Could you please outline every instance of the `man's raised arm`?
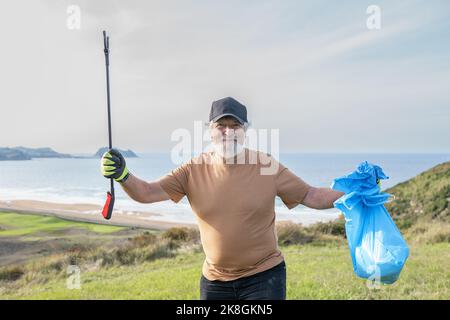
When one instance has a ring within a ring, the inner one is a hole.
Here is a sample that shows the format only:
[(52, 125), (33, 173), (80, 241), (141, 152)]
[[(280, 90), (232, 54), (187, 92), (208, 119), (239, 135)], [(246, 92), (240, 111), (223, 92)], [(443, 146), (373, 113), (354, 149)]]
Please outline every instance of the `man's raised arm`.
[(160, 201), (170, 200), (169, 195), (163, 190), (158, 181), (152, 182), (147, 182), (140, 179), (136, 177), (130, 173), (129, 177), (125, 182), (121, 183), (121, 185), (126, 193), (134, 200), (141, 203), (152, 203)]
[(101, 161), (101, 172), (105, 178), (111, 178), (120, 183), (126, 193), (134, 200), (141, 203), (151, 203), (170, 199), (169, 195), (163, 190), (158, 181), (152, 182), (147, 182), (140, 179), (131, 174), (128, 170), (125, 159), (119, 151), (114, 149), (111, 149), (103, 154)]

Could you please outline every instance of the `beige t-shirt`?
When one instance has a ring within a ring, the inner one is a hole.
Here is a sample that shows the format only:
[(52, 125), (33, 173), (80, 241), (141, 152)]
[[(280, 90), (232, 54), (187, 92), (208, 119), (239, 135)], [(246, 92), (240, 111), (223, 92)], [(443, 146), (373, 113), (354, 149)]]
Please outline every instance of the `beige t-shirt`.
[(160, 179), (160, 185), (174, 202), (178, 202), (186, 195), (193, 210), (196, 214), (203, 247), (206, 257), (202, 270), (204, 276), (210, 280), (228, 281), (255, 274), (271, 268), (282, 262), (284, 258), (279, 250), (275, 228), (275, 197), (279, 196), (290, 210), (302, 202), (310, 186), (272, 157), (264, 153), (247, 149), (233, 159), (235, 163), (227, 163), (213, 152), (203, 153), (178, 167)]

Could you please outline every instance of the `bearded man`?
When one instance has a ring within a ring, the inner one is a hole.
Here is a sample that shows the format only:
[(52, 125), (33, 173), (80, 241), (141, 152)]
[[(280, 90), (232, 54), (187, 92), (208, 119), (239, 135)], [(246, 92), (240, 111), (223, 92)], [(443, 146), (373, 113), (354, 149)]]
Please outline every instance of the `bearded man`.
[(204, 152), (179, 166), (158, 180), (149, 182), (140, 179), (129, 172), (124, 158), (117, 150), (112, 149), (105, 153), (101, 160), (101, 172), (107, 178), (114, 178), (131, 198), (140, 203), (151, 203), (170, 200), (176, 203), (186, 196), (197, 219), (205, 258), (200, 279), (200, 299), (249, 299), (254, 300), (265, 299), (276, 300), (286, 299), (286, 266), (283, 255), (278, 246), (275, 225), (275, 197), (279, 197), (290, 210), (301, 203), (309, 208), (322, 209), (333, 208), (333, 202), (345, 193), (327, 188), (312, 187), (268, 154), (244, 147), (245, 133), (248, 127), (247, 108), (232, 97), (228, 97), (212, 102), (209, 118), (213, 151)]

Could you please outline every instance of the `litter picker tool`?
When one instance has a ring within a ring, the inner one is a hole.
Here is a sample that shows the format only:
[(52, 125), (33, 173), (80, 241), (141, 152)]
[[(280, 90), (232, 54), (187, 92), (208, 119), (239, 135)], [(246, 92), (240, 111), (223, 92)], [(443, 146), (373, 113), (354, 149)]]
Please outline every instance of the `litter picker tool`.
[[(106, 31), (103, 31), (104, 49), (106, 72), (107, 96), (107, 101), (108, 123), (109, 145), (109, 149), (113, 148), (112, 147), (111, 119), (110, 96), (109, 73), (109, 36), (107, 36)], [(110, 180), (111, 185), (110, 186), (110, 191), (107, 192), (107, 198), (103, 208), (102, 213), (103, 217), (108, 220), (111, 218), (113, 210), (115, 197), (114, 190), (114, 180), (112, 177)]]

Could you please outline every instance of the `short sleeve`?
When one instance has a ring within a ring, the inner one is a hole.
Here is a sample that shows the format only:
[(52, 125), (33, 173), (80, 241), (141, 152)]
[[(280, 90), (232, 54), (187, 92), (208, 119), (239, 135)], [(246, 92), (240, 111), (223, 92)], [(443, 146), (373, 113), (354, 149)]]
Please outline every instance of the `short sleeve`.
[(285, 205), (290, 209), (302, 203), (311, 186), (308, 184), (289, 170), (289, 169), (280, 164), (279, 166), (279, 170), (276, 176), (276, 182), (277, 194), (282, 200)]
[(166, 175), (160, 178), (159, 181), (161, 188), (168, 194), (172, 201), (178, 203), (188, 192), (188, 182), (190, 171), (190, 166), (188, 162), (176, 168)]

